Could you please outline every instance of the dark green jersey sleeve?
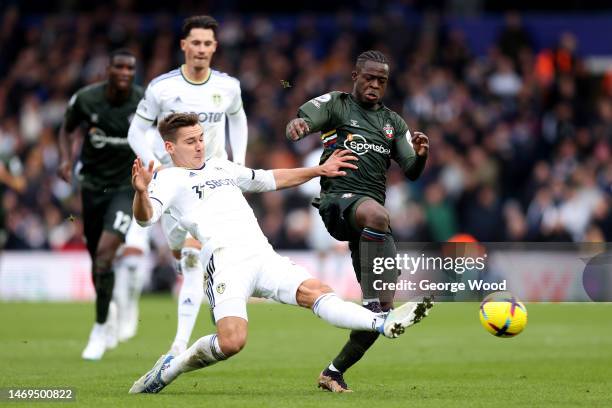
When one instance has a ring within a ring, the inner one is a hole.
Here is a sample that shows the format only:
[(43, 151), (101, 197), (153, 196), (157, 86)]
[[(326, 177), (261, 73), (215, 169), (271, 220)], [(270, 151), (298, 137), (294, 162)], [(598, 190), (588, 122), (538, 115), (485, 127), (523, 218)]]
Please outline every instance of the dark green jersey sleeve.
[(417, 156), (410, 141), (411, 135), (407, 126), (404, 120), (398, 116), (395, 118), (396, 128), (398, 131), (393, 141), (392, 153), (392, 157), (400, 166), (407, 178), (413, 181), (419, 177), (423, 171), (426, 163), (426, 157)]
[(82, 110), (80, 104), (79, 92), (76, 92), (71, 98), (68, 104), (64, 119), (65, 119), (64, 125), (67, 132), (69, 133), (73, 131), (80, 125), (84, 118), (84, 115)]
[(324, 131), (335, 126), (338, 116), (336, 113), (336, 102), (340, 93), (341, 92), (331, 92), (312, 99), (301, 106), (298, 111), (298, 117), (304, 119), (308, 125), (311, 133), (320, 131)]

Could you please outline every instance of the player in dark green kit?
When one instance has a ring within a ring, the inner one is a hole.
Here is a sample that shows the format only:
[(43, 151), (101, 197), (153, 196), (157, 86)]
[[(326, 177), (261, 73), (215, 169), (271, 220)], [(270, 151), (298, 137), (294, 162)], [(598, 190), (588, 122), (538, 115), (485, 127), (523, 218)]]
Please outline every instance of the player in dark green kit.
[(118, 50), (111, 54), (107, 80), (84, 87), (75, 93), (70, 100), (60, 132), (61, 165), (58, 171), (62, 179), (71, 183), (73, 164), (71, 149), (73, 134), (81, 127), (85, 133), (80, 157), (81, 167), (77, 175), (81, 185), (83, 222), (87, 248), (92, 260), (92, 274), (96, 295), (96, 322), (90, 336), (89, 342), (82, 355), (83, 359), (98, 360), (103, 356), (105, 349), (116, 345), (116, 340), (107, 321), (115, 277), (112, 267), (117, 250), (122, 243), (132, 218), (133, 190), (131, 186), (131, 169), (135, 156), (127, 141), (128, 129), (138, 103), (143, 96), (143, 89), (133, 84), (136, 61), (135, 55), (126, 50)]
[[(287, 138), (297, 140), (308, 134), (320, 131), (324, 149), (321, 159), (322, 163), (337, 149), (349, 149), (359, 156), (358, 169), (349, 169), (346, 176), (336, 179), (321, 177), (321, 198), (312, 204), (317, 206), (328, 231), (336, 239), (349, 242), (354, 269), (362, 290), (364, 307), (376, 312), (389, 310), (393, 304), (394, 291), (378, 291), (374, 289), (374, 279), (389, 283), (397, 281), (398, 272), (396, 268), (386, 269), (379, 275), (373, 273), (373, 259), (379, 257), (396, 257), (396, 248), (391, 232), (388, 210), (384, 208), (386, 188), (386, 174), (392, 158), (398, 163), (409, 180), (416, 180), (424, 169), (429, 149), (427, 136), (418, 131), (411, 135), (406, 123), (400, 116), (383, 105), (381, 101), (385, 92), (389, 76), (389, 67), (386, 57), (378, 51), (367, 51), (358, 56), (352, 76), (354, 85), (352, 93), (332, 92), (310, 100), (300, 107), (297, 118), (290, 121), (287, 127)], [(340, 353), (319, 377), (319, 386), (333, 392), (350, 392), (342, 374), (360, 359), (379, 336), (375, 333), (352, 331), (349, 340)], [(433, 303), (426, 297), (421, 304), (418, 320), (425, 316)]]

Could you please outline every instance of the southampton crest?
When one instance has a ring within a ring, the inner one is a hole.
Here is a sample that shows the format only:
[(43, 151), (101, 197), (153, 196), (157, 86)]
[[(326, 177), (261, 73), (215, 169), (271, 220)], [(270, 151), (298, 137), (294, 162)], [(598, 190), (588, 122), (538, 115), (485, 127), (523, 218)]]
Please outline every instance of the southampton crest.
[(383, 128), (384, 133), (387, 138), (392, 139), (394, 134), (394, 127), (387, 123)]

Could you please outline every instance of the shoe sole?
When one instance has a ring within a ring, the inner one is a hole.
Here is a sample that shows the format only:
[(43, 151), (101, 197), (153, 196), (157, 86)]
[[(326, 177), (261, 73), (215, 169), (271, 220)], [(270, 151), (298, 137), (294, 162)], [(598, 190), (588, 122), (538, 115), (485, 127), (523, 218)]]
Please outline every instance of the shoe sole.
[(433, 295), (429, 296), (425, 296), (422, 301), (417, 303), (415, 307), (411, 312), (413, 316), (409, 320), (407, 324), (403, 324), (399, 322), (394, 324), (390, 331), (393, 336), (397, 337), (401, 335), (405, 332), (406, 328), (418, 323), (428, 315), (428, 311), (432, 308), (434, 304), (433, 299)]
[(353, 391), (348, 388), (342, 388), (335, 380), (328, 376), (320, 375), (318, 382), (318, 388), (334, 393), (352, 393)]

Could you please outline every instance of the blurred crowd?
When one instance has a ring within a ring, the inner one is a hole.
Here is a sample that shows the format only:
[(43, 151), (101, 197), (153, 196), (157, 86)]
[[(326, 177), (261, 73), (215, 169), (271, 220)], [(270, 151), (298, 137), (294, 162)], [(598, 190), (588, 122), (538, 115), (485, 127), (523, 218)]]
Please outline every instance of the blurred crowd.
[[(406, 24), (401, 14), (360, 16), (342, 12), (322, 21), (313, 15), (286, 19), (257, 16), (248, 19), (231, 15), (220, 16), (219, 47), (212, 66), (240, 79), (249, 127), (248, 166), (257, 168), (298, 167), (322, 145), (315, 135), (292, 144), (284, 136), (285, 126), (303, 102), (332, 90), (352, 91), (351, 73), (356, 55), (367, 49), (380, 49), (391, 59), (391, 79), (384, 103), (402, 115), (411, 129), (423, 131), (429, 136), (431, 149), (426, 171), (417, 182), (408, 182), (395, 165), (389, 170), (387, 202), (396, 239), (414, 241), (445, 241), (457, 232), (469, 233), (481, 241), (612, 241), (612, 75), (594, 76), (587, 71), (579, 53), (580, 44), (571, 32), (561, 34), (557, 43), (536, 49), (518, 14), (508, 14), (486, 56), (473, 56), (462, 32), (448, 28), (438, 14), (425, 12), (417, 24)], [(49, 15), (40, 17), (21, 15), (16, 7), (8, 7), (0, 17), (0, 228), (5, 249), (64, 249), (83, 248), (78, 186), (66, 184), (56, 176), (58, 161), (57, 135), (69, 97), (79, 88), (104, 77), (109, 51), (122, 46), (130, 49), (138, 56), (137, 84), (146, 85), (153, 77), (177, 67), (183, 61), (179, 43), (180, 19), (164, 15), (144, 15), (102, 8), (87, 13)], [(318, 227), (308, 204), (315, 193), (309, 188), (248, 196), (263, 229), (275, 248), (296, 249), (317, 247), (312, 229)]]

